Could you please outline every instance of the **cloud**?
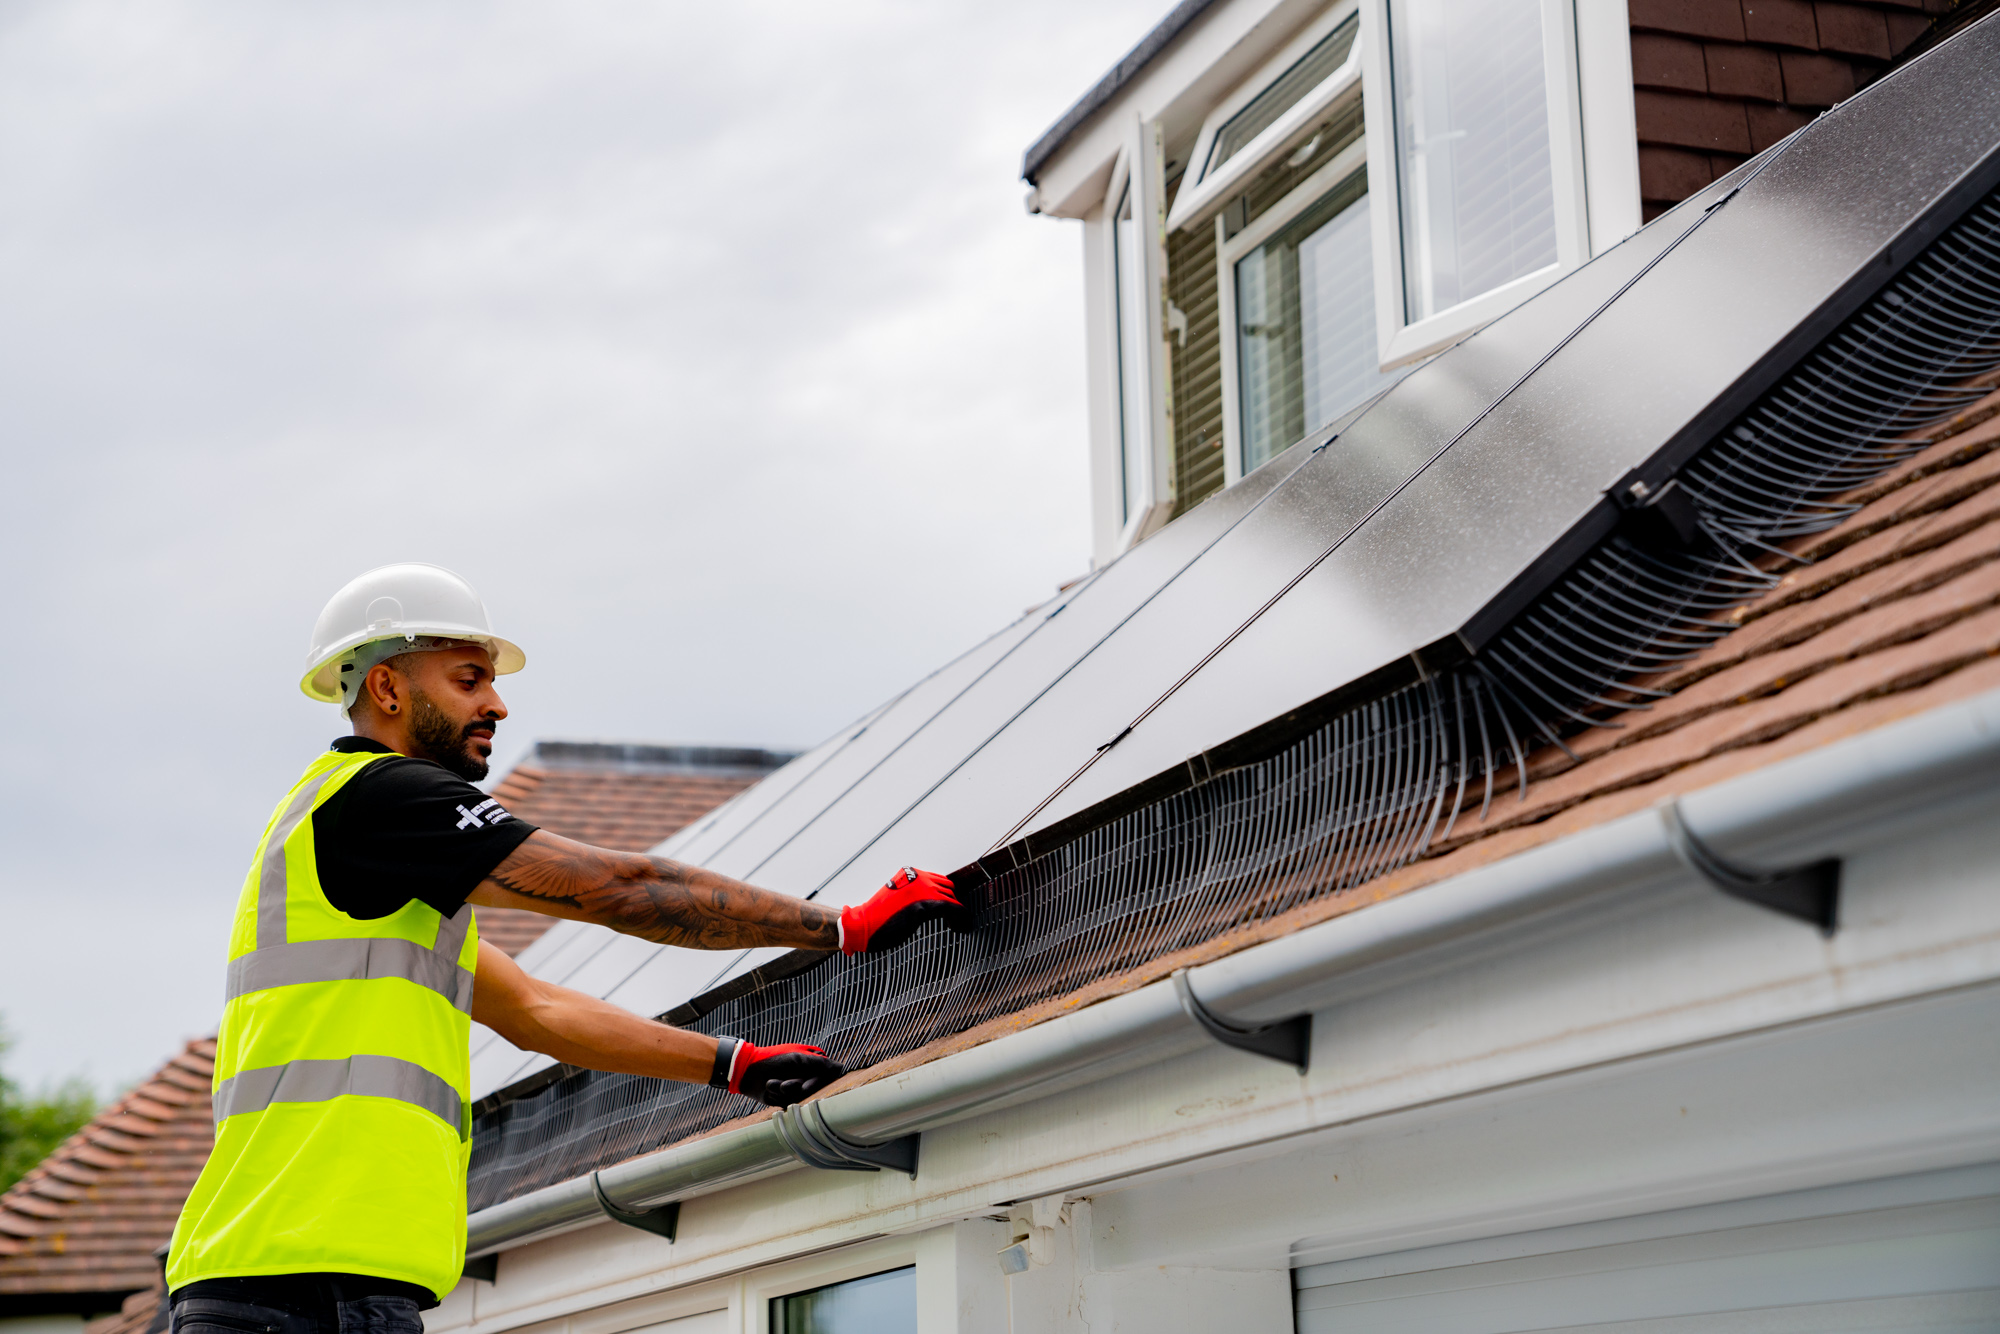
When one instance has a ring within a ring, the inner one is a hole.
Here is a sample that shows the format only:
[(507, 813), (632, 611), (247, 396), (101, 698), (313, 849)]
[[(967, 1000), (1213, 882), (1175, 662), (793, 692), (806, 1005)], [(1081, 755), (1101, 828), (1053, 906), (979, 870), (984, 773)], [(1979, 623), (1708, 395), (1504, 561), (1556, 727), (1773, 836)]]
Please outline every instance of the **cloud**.
[(322, 600), (356, 571), (390, 559), (433, 559), (471, 576), (532, 665), (510, 684), (503, 762), (537, 736), (807, 745), (996, 628), (1087, 565), (1081, 294), (1074, 227), (1023, 215), (1018, 153), (1157, 17), (1158, 3), (532, 4), (66, 3), (11, 5), (0, 27), (0, 170), (11, 184), (0, 226), (0, 396), (5, 414), (6, 695), (11, 723), (0, 749), (0, 897), (7, 923), (0, 1007), (22, 1039), (12, 1067), (30, 1079), (80, 1069), (130, 1079), (215, 1018), (222, 935), (256, 828), (337, 720), (296, 693), (306, 632)]

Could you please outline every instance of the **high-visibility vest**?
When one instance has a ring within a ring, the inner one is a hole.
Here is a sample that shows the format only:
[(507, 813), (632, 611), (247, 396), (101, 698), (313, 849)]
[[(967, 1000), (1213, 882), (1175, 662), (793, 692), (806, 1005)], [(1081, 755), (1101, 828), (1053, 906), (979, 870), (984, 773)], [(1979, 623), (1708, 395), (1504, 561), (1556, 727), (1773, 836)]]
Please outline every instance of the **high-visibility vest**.
[(312, 812), (382, 753), (328, 753), (313, 762), (274, 813), (261, 839), (240, 896), (230, 941), (226, 1002), (219, 1035), (214, 1084), (215, 1146), (177, 1222), (170, 1248), (169, 1287), (209, 1278), (318, 1272), (352, 1273), (415, 1283), (443, 1296), (460, 1280), (464, 1261), (470, 1120), (469, 1021), (478, 938), (470, 904), (449, 918), (415, 900), (385, 919), (357, 920), (331, 906), (317, 878)]

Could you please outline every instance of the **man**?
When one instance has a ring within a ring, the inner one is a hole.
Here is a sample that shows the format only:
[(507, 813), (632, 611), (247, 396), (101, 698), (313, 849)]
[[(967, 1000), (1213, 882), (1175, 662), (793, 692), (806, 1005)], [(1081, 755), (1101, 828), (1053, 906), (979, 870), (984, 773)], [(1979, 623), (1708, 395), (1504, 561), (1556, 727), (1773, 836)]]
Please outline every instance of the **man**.
[(353, 730), (313, 762), (274, 812), (253, 858), (236, 911), (216, 1065), (214, 1150), (178, 1221), (167, 1265), (175, 1334), (421, 1334), (420, 1316), (457, 1282), (463, 1267), (470, 1121), (469, 1024), (475, 1019), (517, 1045), (577, 1066), (719, 1086), (775, 1106), (800, 1101), (845, 1073), (814, 1046), (757, 1044), (675, 1029), (529, 975), (478, 935), (472, 905), (516, 907), (600, 924), (651, 940), (706, 950), (774, 946), (847, 951), (894, 948), (928, 918), (961, 911), (946, 878), (905, 868), (865, 904), (835, 910), (667, 860), (584, 845), (519, 821), (470, 783), (486, 775), (496, 725), (508, 715), (494, 680), (526, 665), (520, 649), (491, 633), (484, 605), (466, 581), (441, 567), (404, 563), (364, 573), (334, 596), (316, 624), (303, 691), (344, 708)]

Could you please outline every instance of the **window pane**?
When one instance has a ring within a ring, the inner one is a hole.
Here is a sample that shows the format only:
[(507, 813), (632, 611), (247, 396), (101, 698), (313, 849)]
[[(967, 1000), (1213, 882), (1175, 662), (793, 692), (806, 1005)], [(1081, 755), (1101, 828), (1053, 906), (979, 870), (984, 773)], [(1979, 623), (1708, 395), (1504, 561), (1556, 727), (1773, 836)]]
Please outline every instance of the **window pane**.
[(1435, 314), (1557, 261), (1540, 0), (1392, 0), (1391, 20), (1407, 305), (1411, 321)]
[(1372, 264), (1365, 172), (1356, 173), (1271, 239), (1239, 261), (1236, 266), (1239, 386), (1244, 471), (1249, 471), (1394, 383), (1403, 373), (1378, 370)]
[(1211, 174), (1345, 63), (1358, 31), (1358, 16), (1350, 16), (1226, 122), (1217, 133), (1200, 176)]
[(1118, 373), (1122, 484), (1121, 523), (1129, 520), (1145, 502), (1142, 493), (1145, 476), (1142, 464), (1151, 415), (1146, 400), (1146, 349), (1145, 289), (1142, 241), (1128, 185), (1114, 218), (1113, 237), (1114, 303), (1118, 342)]
[(773, 1334), (917, 1334), (915, 1267), (907, 1267), (772, 1300), (770, 1325)]

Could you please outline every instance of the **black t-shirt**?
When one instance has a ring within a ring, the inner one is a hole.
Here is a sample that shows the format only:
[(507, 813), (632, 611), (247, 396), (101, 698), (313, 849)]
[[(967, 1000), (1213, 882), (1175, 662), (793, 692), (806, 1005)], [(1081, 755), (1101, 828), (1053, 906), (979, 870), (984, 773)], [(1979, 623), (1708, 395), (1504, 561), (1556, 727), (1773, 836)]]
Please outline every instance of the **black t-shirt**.
[[(416, 899), (447, 916), (454, 914), (480, 882), (538, 827), (513, 818), (497, 801), (433, 761), (402, 756), (370, 763), (313, 812), (313, 823), (318, 875), (323, 892), (335, 908), (360, 920), (382, 919)], [(387, 746), (351, 735), (333, 743), (334, 752), (395, 754)]]

